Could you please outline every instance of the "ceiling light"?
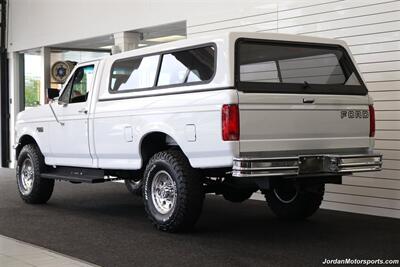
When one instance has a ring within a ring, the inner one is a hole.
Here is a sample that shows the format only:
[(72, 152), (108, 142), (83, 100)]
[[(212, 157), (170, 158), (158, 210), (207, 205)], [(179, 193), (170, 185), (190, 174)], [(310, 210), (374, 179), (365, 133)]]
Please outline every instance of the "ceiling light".
[(179, 35), (170, 35), (168, 36), (159, 37), (155, 38), (147, 39), (147, 41), (154, 42), (160, 42), (158, 43), (166, 42), (177, 41), (175, 40), (185, 39), (186, 37), (187, 36)]
[(112, 45), (106, 45), (108, 46), (103, 46), (99, 48), (101, 49), (112, 49)]

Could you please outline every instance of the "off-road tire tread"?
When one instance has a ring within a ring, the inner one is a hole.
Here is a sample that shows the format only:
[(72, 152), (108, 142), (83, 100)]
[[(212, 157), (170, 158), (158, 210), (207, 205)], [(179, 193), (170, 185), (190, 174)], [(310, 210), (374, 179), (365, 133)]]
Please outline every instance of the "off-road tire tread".
[[(170, 149), (168, 150), (156, 153), (150, 160), (145, 171), (144, 179), (147, 179), (147, 174), (154, 163), (158, 161), (162, 161), (166, 162), (174, 169), (177, 174), (177, 179), (176, 184), (178, 192), (179, 192), (177, 202), (177, 210), (173, 216), (168, 220), (164, 222), (160, 222), (153, 217), (150, 212), (147, 200), (144, 198), (144, 204), (148, 217), (156, 228), (162, 231), (171, 232), (184, 232), (192, 229), (199, 218), (202, 210), (204, 198), (204, 191), (200, 173), (191, 167), (189, 161), (182, 152), (176, 149)], [(146, 190), (146, 181), (143, 185), (143, 190)]]
[[(29, 154), (31, 158), (34, 170), (34, 175), (35, 175), (33, 187), (31, 193), (28, 195), (24, 195), (18, 190), (22, 199), (27, 203), (32, 204), (43, 204), (47, 202), (50, 198), (52, 194), (54, 186), (54, 180), (41, 178), (40, 174), (44, 172), (46, 168), (46, 166), (44, 162), (44, 158), (39, 149), (35, 144), (26, 144), (22, 149), (19, 155), (18, 160), (18, 166), (20, 167), (24, 159), (24, 154)], [(18, 170), (16, 175), (18, 180), (19, 170)], [(19, 185), (17, 180), (17, 187)]]

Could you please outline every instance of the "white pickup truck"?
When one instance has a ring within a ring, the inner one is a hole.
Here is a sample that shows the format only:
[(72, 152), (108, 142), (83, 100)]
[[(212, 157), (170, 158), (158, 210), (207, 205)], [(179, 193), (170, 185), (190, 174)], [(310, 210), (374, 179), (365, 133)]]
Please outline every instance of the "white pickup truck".
[(75, 68), (58, 96), (54, 97), (54, 90), (49, 90), (49, 98), (54, 98), (49, 104), (18, 113), (16, 125), (17, 184), (22, 199), (28, 203), (46, 203), (51, 196), (55, 180), (95, 183), (123, 179), (131, 192), (143, 195), (144, 205), (149, 218), (158, 229), (171, 232), (187, 230), (194, 226), (200, 215), (205, 193), (221, 194), (228, 200), (241, 203), (257, 191), (263, 193), (270, 208), (279, 218), (296, 219), (310, 217), (320, 207), (326, 183), (341, 183), (342, 176), (357, 172), (381, 170), (382, 156), (374, 152), (375, 115), (372, 100), (348, 48), (343, 41), (302, 36), (266, 33), (229, 33), (214, 36), (205, 36), (134, 50), (79, 64)]

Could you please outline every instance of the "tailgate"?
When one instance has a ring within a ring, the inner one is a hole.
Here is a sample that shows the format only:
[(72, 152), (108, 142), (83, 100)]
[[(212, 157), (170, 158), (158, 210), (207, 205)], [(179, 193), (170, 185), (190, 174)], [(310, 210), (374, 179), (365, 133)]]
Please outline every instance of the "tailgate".
[(251, 93), (238, 92), (239, 98), (240, 122), (240, 152), (277, 151), (316, 150), (362, 148), (370, 147), (369, 126), (369, 117), (368, 96), (350, 95), (318, 95)]

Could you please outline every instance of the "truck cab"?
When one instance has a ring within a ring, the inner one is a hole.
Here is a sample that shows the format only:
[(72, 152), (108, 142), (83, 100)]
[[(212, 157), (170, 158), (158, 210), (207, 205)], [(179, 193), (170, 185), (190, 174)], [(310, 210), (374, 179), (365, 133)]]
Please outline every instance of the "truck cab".
[(380, 171), (382, 164), (382, 156), (374, 152), (375, 119), (372, 99), (346, 44), (338, 40), (270, 33), (232, 33), (204, 36), (126, 52), (77, 65), (57, 97), (48, 104), (22, 112), (17, 117), (16, 127), (17, 183), (22, 199), (28, 203), (46, 203), (50, 198), (55, 180), (92, 183), (119, 180), (124, 180), (129, 191), (142, 197), (151, 222), (160, 230), (173, 232), (192, 228), (200, 215), (205, 193), (221, 194), (229, 201), (242, 202), (258, 191), (265, 195), (269, 207), (281, 218), (294, 219), (310, 217), (318, 208), (322, 201), (325, 183), (341, 183), (341, 176), (364, 171)]

